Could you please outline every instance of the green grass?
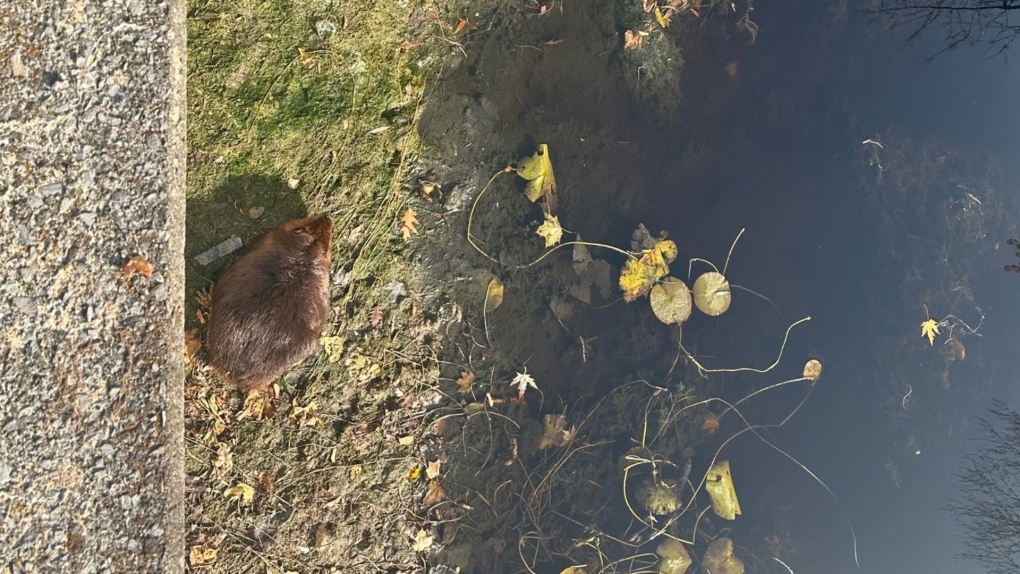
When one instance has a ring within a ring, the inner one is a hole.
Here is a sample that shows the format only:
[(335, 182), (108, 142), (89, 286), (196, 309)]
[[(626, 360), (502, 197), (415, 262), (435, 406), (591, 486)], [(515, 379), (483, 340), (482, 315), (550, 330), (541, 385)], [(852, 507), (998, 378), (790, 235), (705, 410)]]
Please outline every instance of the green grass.
[[(414, 561), (402, 517), (412, 497), (407, 471), (418, 463), (413, 451), (395, 439), (413, 431), (393, 408), (437, 377), (425, 358), (433, 352), (405, 334), (413, 331), (412, 297), (390, 306), (377, 286), (393, 277), (408, 281), (395, 222), (411, 191), (402, 183), (420, 148), (416, 127), (418, 107), (430, 70), (415, 63), (429, 60), (427, 29), (436, 25), (435, 9), (401, 0), (294, 1), (214, 0), (189, 3), (187, 274), (188, 327), (201, 328), (195, 293), (210, 286), (239, 252), (204, 267), (193, 262), (194, 256), (236, 234), (248, 244), (277, 223), (309, 213), (331, 213), (335, 222), (333, 268), (352, 271), (352, 283), (344, 298), (358, 305), (337, 301), (326, 336), (347, 342), (339, 360), (331, 364), (322, 353), (302, 364), (300, 378), (289, 377), (276, 406), (280, 413), (260, 421), (240, 420), (241, 396), (215, 379), (199, 361), (190, 369), (187, 390), (188, 547), (218, 550), (211, 572), (303, 572), (332, 565), (349, 565), (354, 547), (363, 565)], [(367, 329), (367, 313), (378, 303), (385, 305), (388, 324), (402, 326), (398, 337)], [(363, 355), (387, 373), (371, 383), (358, 380), (358, 366), (347, 359)], [(241, 483), (257, 488), (252, 505), (239, 505), (223, 496), (226, 488)], [(316, 403), (318, 424), (305, 426), (288, 417), (290, 407)], [(321, 35), (316, 31), (320, 20), (334, 24), (334, 33)], [(225, 448), (231, 455), (226, 468), (212, 468)], [(251, 208), (264, 208), (260, 218), (250, 217)], [(371, 540), (361, 538), (369, 527)]]
[[(188, 145), (188, 258), (237, 233), (247, 243), (273, 225), (308, 212), (333, 213), (339, 237), (352, 228), (367, 222), (374, 225), (349, 251), (335, 253), (340, 263), (350, 263), (362, 252), (373, 253), (382, 227), (373, 217), (391, 216), (399, 206), (386, 205), (401, 198), (397, 185), (400, 160), (417, 145), (413, 122), (427, 73), (413, 65), (417, 52), (406, 48), (411, 5), (398, 1), (367, 2), (357, 0), (339, 3), (237, 0), (214, 0), (189, 5)], [(189, 262), (189, 287), (201, 288), (226, 261), (202, 269)], [(320, 37), (315, 24), (329, 21), (337, 30)], [(266, 208), (260, 219), (252, 220), (247, 211), (254, 207)], [(375, 134), (369, 133), (384, 126), (388, 130)], [(296, 190), (286, 183), (298, 179)]]

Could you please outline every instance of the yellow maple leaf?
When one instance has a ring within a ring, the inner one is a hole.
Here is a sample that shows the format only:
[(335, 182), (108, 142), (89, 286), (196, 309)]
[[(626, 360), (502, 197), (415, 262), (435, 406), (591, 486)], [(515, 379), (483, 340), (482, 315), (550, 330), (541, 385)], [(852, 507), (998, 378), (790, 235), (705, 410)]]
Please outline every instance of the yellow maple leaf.
[(656, 242), (654, 248), (660, 254), (667, 264), (673, 262), (678, 255), (678, 247), (674, 241), (666, 239), (661, 239)]
[(544, 222), (537, 228), (537, 234), (545, 239), (545, 247), (551, 247), (556, 245), (562, 240), (563, 230), (557, 217), (546, 212)]
[(933, 345), (935, 336), (940, 333), (937, 322), (933, 319), (929, 318), (921, 324), (922, 337), (927, 337), (931, 345)]
[(191, 546), (189, 559), (192, 567), (205, 566), (213, 564), (217, 558), (217, 549), (200, 545)]
[(517, 172), (520, 177), (528, 181), (525, 191), (529, 201), (536, 202), (540, 198), (545, 197), (545, 212), (550, 213), (555, 212), (556, 200), (556, 183), (550, 156), (547, 144), (540, 144), (537, 151), (531, 156), (520, 161), (517, 168)]
[[(621, 273), (619, 285), (624, 294), (625, 302), (631, 302), (640, 296), (646, 295), (659, 279), (669, 274), (669, 268), (663, 253), (670, 255), (670, 248), (664, 245), (661, 250), (658, 243), (655, 248), (644, 250), (640, 259), (631, 259), (627, 261)], [(673, 244), (672, 253), (676, 253), (676, 247), (671, 240), (665, 243)]]
[(654, 10), (654, 16), (658, 24), (663, 28), (668, 28), (671, 22), (671, 17), (664, 15), (657, 5)]
[(252, 503), (255, 491), (254, 488), (247, 484), (243, 483), (238, 483), (237, 485), (230, 487), (225, 490), (224, 495), (231, 502), (235, 501), (242, 505), (249, 505)]

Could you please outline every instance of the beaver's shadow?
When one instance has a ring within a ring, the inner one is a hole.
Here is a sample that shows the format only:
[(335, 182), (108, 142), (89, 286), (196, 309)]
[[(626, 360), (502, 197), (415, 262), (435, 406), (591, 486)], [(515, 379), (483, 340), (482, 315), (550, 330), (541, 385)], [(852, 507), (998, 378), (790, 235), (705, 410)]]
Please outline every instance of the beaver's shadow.
[[(297, 191), (289, 188), (286, 182), (277, 177), (253, 174), (231, 176), (208, 193), (201, 193), (187, 200), (187, 212), (185, 256), (186, 274), (186, 300), (190, 307), (196, 292), (209, 286), (255, 241), (267, 231), (285, 221), (306, 215), (307, 207)], [(196, 256), (234, 236), (239, 237), (243, 244), (241, 248), (206, 265), (202, 265), (195, 261)]]

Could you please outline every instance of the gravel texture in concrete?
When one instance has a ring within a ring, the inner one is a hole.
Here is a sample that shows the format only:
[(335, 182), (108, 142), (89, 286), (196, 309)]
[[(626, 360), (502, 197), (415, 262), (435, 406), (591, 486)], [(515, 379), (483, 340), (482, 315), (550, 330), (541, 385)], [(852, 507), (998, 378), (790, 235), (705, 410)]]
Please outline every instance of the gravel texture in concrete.
[[(173, 0), (6, 0), (0, 7), (0, 296), (0, 572), (172, 572), (184, 570), (182, 465), (183, 287), (184, 3)], [(130, 279), (122, 266), (134, 256), (139, 264)]]

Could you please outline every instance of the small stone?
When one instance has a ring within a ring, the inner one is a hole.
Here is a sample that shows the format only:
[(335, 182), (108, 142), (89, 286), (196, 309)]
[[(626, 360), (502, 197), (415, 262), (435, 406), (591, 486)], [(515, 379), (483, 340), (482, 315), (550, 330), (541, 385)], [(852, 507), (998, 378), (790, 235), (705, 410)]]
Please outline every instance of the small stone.
[(263, 214), (265, 210), (265, 207), (258, 206), (260, 207), (253, 207), (249, 209), (249, 217), (252, 219), (259, 219)]
[(63, 192), (63, 184), (58, 182), (45, 185), (39, 188), (39, 192), (45, 196), (49, 196), (57, 194)]
[(87, 226), (91, 227), (94, 224), (96, 216), (94, 213), (88, 212), (84, 212), (79, 215), (80, 220)]
[(388, 300), (391, 305), (397, 303), (401, 297), (406, 297), (408, 293), (405, 286), (402, 282), (392, 279), (386, 286), (388, 293)]
[(194, 261), (200, 265), (206, 265), (238, 249), (242, 246), (242, 240), (237, 236), (233, 236), (226, 240), (195, 257)]
[(32, 196), (27, 199), (28, 206), (32, 209), (40, 209), (43, 205), (43, 201), (40, 197), (36, 196)]
[(38, 310), (37, 302), (34, 298), (26, 297), (15, 297), (13, 300), (14, 306), (25, 315), (34, 316), (37, 314)]
[(337, 28), (335, 24), (327, 20), (320, 20), (315, 23), (317, 33), (320, 38), (324, 40), (336, 32)]
[(43, 83), (48, 87), (53, 88), (57, 83), (61, 81), (61, 76), (56, 72), (48, 71), (43, 74), (42, 79)]
[(28, 77), (29, 71), (23, 62), (20, 50), (17, 50), (10, 58), (10, 64), (13, 75), (17, 77)]

